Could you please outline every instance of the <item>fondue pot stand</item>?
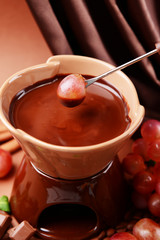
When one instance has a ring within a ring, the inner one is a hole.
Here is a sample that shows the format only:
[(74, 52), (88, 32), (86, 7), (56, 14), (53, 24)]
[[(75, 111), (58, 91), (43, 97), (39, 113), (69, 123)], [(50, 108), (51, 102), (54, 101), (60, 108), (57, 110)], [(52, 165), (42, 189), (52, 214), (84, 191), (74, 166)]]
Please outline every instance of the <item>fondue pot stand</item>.
[(108, 141), (102, 143), (89, 146), (79, 147), (68, 147), (53, 145), (39, 140), (12, 125), (9, 118), (9, 111), (11, 102), (13, 98), (18, 92), (27, 87), (42, 80), (51, 78), (58, 74), (81, 73), (79, 74), (96, 76), (113, 68), (110, 64), (96, 59), (86, 57), (69, 55), (59, 55), (51, 57), (46, 63), (25, 69), (11, 76), (3, 85), (0, 90), (0, 114), (1, 120), (21, 145), (25, 154), (20, 166), (16, 175), (10, 200), (11, 208), (13, 215), (20, 221), (26, 220), (38, 229), (38, 233), (42, 239), (68, 239), (72, 240), (81, 239), (90, 239), (99, 233), (103, 228), (107, 226), (111, 227), (116, 225), (124, 215), (127, 203), (126, 190), (121, 170), (121, 166), (117, 157), (118, 153), (142, 122), (144, 115), (144, 107), (140, 105), (135, 87), (127, 76), (120, 71), (114, 73), (107, 77), (107, 81), (119, 90), (126, 101), (129, 111), (129, 116), (131, 123), (127, 130), (118, 136)]
[(23, 160), (16, 175), (10, 202), (13, 215), (20, 221), (26, 220), (38, 229), (38, 234), (45, 239), (89, 239), (92, 237), (105, 227), (108, 226), (112, 227), (116, 225), (124, 215), (127, 203), (126, 192), (125, 186), (120, 166), (119, 160), (116, 158), (108, 163), (107, 167), (100, 172), (93, 176), (88, 178), (78, 180), (73, 180), (57, 179), (49, 176), (35, 168), (28, 157), (24, 156)]

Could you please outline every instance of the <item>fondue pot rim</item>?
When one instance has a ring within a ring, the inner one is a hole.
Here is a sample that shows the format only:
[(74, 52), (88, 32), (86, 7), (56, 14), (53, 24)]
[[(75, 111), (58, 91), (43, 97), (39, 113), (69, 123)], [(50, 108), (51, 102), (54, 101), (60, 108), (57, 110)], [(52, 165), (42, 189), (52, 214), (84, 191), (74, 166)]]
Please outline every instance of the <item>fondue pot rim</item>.
[(17, 78), (23, 74), (27, 73), (28, 71), (49, 66), (52, 67), (57, 65), (61, 61), (59, 60), (65, 58), (65, 62), (67, 58), (71, 59), (75, 59), (81, 57), (83, 61), (90, 59), (94, 62), (98, 62), (102, 63), (110, 68), (113, 68), (114, 66), (102, 60), (101, 60), (94, 58), (84, 56), (74, 55), (56, 55), (49, 58), (46, 63), (41, 64), (29, 67), (18, 72), (14, 74), (5, 81), (0, 90), (0, 119), (17, 139), (20, 137), (39, 146), (40, 147), (45, 147), (49, 149), (56, 150), (58, 150), (66, 152), (76, 152), (96, 150), (108, 147), (112, 144), (113, 145), (120, 141), (124, 140), (129, 137), (128, 136), (133, 134), (142, 121), (144, 116), (144, 106), (140, 105), (135, 87), (130, 79), (123, 72), (119, 71), (116, 73), (122, 76), (123, 76), (133, 89), (133, 95), (135, 95), (135, 99), (137, 102), (137, 112), (135, 113), (137, 116), (134, 122), (132, 122), (128, 129), (118, 136), (110, 140), (100, 143), (92, 145), (80, 146), (63, 146), (51, 144), (38, 139), (23, 131), (19, 129), (16, 129), (10, 122), (5, 115), (3, 111), (2, 102), (2, 95), (3, 91), (5, 91), (8, 86), (8, 84), (11, 84), (13, 80), (17, 77)]

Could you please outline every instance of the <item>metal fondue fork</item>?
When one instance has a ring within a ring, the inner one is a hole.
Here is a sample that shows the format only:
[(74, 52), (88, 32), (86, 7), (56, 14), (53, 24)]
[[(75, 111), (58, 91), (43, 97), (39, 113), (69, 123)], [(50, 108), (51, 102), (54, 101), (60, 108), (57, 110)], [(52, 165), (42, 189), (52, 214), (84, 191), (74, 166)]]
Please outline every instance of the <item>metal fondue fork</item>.
[(109, 71), (97, 76), (87, 80), (85, 80), (86, 84), (86, 87), (90, 86), (91, 84), (100, 79), (107, 76), (112, 73), (116, 72), (117, 70), (121, 70), (139, 61), (156, 53), (159, 53), (160, 55), (160, 42), (155, 44), (156, 47), (157, 48), (149, 52), (134, 59), (117, 67), (112, 69)]

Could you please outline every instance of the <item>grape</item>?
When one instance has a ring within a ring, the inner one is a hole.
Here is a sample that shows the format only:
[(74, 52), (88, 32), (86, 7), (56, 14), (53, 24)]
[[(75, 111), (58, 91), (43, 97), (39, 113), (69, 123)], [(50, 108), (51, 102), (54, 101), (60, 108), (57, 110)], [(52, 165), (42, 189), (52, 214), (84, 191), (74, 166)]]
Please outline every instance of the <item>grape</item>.
[(133, 180), (133, 186), (136, 191), (141, 194), (147, 194), (152, 192), (155, 188), (156, 181), (155, 181), (156, 179), (154, 175), (150, 172), (146, 171), (142, 171), (135, 175), (135, 176)]
[(140, 139), (136, 139), (133, 143), (132, 145), (132, 149), (133, 153), (135, 153), (141, 155), (146, 161), (150, 159), (149, 158), (147, 154), (147, 142), (142, 138), (138, 138)]
[(141, 171), (146, 169), (146, 164), (145, 166), (143, 158), (139, 155), (134, 153), (130, 153), (123, 159), (123, 163), (122, 163), (124, 171), (131, 175), (134, 175)]
[(5, 177), (10, 171), (12, 167), (12, 157), (10, 153), (9, 152), (2, 149), (0, 149), (0, 178)]
[(158, 181), (156, 183), (155, 189), (156, 193), (160, 195), (160, 179), (158, 179)]
[(137, 238), (131, 234), (127, 232), (119, 232), (121, 233), (117, 233), (113, 235), (110, 239), (111, 240), (137, 240)]
[(60, 82), (60, 83), (57, 90), (57, 95), (63, 105), (69, 107), (74, 107), (80, 104), (84, 99), (86, 95), (85, 79), (84, 79), (82, 75), (78, 74), (71, 74), (67, 76)]
[[(152, 119), (145, 122), (141, 127), (141, 135), (142, 137), (135, 140), (132, 145), (132, 153), (128, 154), (123, 160), (122, 165), (123, 163), (123, 168), (126, 174), (129, 174), (130, 178), (132, 182), (133, 191), (131, 196), (134, 206), (139, 209), (144, 209), (148, 208), (152, 215), (156, 217), (160, 217), (160, 121)], [(157, 238), (158, 235), (152, 234), (152, 230), (150, 228), (146, 234), (146, 239), (142, 227), (141, 232), (137, 238), (141, 240), (160, 240), (160, 232), (159, 234), (159, 238)], [(149, 223), (145, 223), (146, 225)]]
[(144, 218), (140, 220), (134, 225), (133, 230), (133, 235), (139, 240), (160, 240), (160, 227), (157, 223), (152, 220), (148, 218)]
[(152, 160), (156, 161), (160, 161), (160, 139), (156, 140), (153, 141), (153, 142), (149, 144), (147, 151), (148, 155)]
[(148, 201), (148, 207), (150, 212), (155, 216), (160, 217), (160, 195), (156, 193), (153, 193), (150, 197)]
[(156, 179), (156, 181), (160, 181), (160, 162), (156, 162), (154, 166), (152, 167), (150, 167), (150, 171), (152, 172)]
[(150, 195), (146, 194), (148, 195), (141, 194), (135, 191), (133, 191), (132, 194), (132, 201), (135, 207), (139, 209), (146, 209), (148, 206), (148, 199)]
[(147, 121), (142, 124), (141, 129), (141, 134), (144, 139), (148, 142), (151, 142), (155, 140), (156, 139), (160, 139), (160, 121), (152, 119), (151, 119)]

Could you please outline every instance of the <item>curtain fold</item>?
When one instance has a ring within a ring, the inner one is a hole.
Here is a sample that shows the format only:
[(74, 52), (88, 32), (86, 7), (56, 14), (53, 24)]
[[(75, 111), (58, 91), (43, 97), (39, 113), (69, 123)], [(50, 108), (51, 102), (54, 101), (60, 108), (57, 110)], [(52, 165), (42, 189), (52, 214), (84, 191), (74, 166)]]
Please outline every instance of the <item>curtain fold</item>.
[(58, 21), (56, 16), (53, 11), (51, 5), (50, 5), (48, 0), (39, 1), (35, 0), (33, 1), (28, 1), (28, 5), (29, 4), (32, 11), (33, 13), (34, 11), (34, 16), (43, 34), (45, 39), (47, 39), (47, 42), (51, 50), (54, 54), (61, 54), (65, 53), (65, 52), (69, 54), (73, 54), (72, 50), (64, 33)]
[(71, 0), (69, 1), (69, 5), (67, 1), (62, 1), (62, 7), (64, 8), (70, 26), (72, 30), (72, 34), (74, 34), (77, 42), (82, 52), (85, 52), (86, 55), (93, 57), (100, 58), (103, 60), (114, 63), (113, 62), (113, 61), (104, 45), (93, 21), (90, 15), (86, 6), (85, 2), (80, 0), (79, 1)]
[[(160, 1), (154, 0), (88, 0), (26, 0), (31, 11), (47, 43), (53, 54), (76, 54), (93, 57), (103, 60), (117, 66), (154, 49), (156, 42), (160, 41)], [(137, 90), (141, 103), (146, 107), (146, 117), (160, 119), (160, 55), (156, 54), (155, 55), (131, 66), (123, 70), (132, 80)]]
[[(113, 16), (114, 20), (116, 23), (119, 29), (121, 36), (124, 40), (125, 41), (125, 45), (129, 48), (132, 55), (134, 57), (141, 56), (139, 55), (145, 54), (146, 51), (144, 49), (136, 35), (130, 26), (122, 13), (117, 5), (115, 0), (105, 0), (106, 3), (110, 11)], [(148, 73), (148, 77), (149, 76), (155, 80), (158, 84), (160, 83), (157, 79), (155, 75), (154, 71), (150, 62), (148, 58), (145, 59), (139, 63), (144, 70)], [(154, 44), (153, 45), (154, 47)]]

